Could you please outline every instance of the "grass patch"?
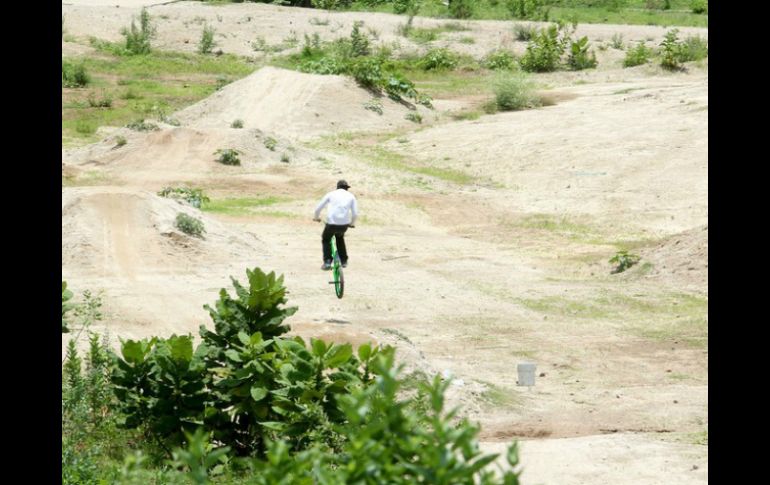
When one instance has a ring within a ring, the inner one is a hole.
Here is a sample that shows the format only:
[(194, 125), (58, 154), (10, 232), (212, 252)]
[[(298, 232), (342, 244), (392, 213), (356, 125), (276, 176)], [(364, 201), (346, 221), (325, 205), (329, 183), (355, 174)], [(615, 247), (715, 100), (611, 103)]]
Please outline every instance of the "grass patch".
[[(644, 1), (636, 0), (625, 2), (623, 8), (608, 8), (600, 2), (593, 1), (587, 5), (577, 1), (557, 1), (552, 2), (548, 14), (551, 21), (561, 20), (568, 21), (576, 20), (581, 23), (600, 23), (646, 25), (675, 25), (701, 27), (708, 27), (708, 14), (693, 14), (689, 1), (672, 1), (672, 8), (668, 10), (646, 10)], [(476, 0), (469, 20), (510, 20), (514, 18), (505, 0)], [(446, 5), (438, 1), (427, 1), (422, 3), (419, 12), (420, 17), (446, 18), (450, 16)], [(356, 11), (369, 11), (393, 13), (392, 2), (384, 2), (374, 5), (359, 1), (352, 3), (347, 10)], [(452, 23), (462, 25), (457, 22)]]
[(482, 393), (480, 397), (484, 404), (490, 408), (501, 409), (499, 408), (509, 409), (518, 406), (522, 404), (522, 400), (520, 395), (514, 391), (502, 387), (486, 381), (478, 381), (486, 386), (486, 390)]
[(476, 181), (475, 177), (459, 170), (427, 165), (417, 165), (408, 157), (378, 146), (361, 145), (356, 143), (353, 133), (345, 133), (336, 136), (324, 137), (318, 142), (311, 144), (320, 148), (341, 152), (367, 162), (373, 166), (432, 177), (461, 185), (471, 184)]
[(253, 214), (255, 209), (271, 206), (275, 204), (288, 201), (288, 199), (279, 197), (270, 196), (258, 198), (238, 198), (216, 199), (203, 203), (201, 208), (204, 212), (208, 212), (229, 215), (244, 215)]
[[(116, 44), (93, 40), (99, 56), (88, 56), (78, 59), (90, 78), (88, 86), (75, 90), (62, 90), (62, 139), (73, 140), (74, 144), (81, 143), (91, 140), (90, 136), (98, 126), (123, 126), (136, 119), (149, 118), (159, 119), (165, 115), (194, 103), (210, 95), (221, 86), (221, 78), (236, 79), (251, 73), (257, 66), (233, 55), (213, 56), (168, 52), (153, 52), (147, 55), (121, 56), (114, 53)], [(112, 99), (109, 107), (89, 107), (88, 98)], [(77, 129), (87, 125), (94, 125), (93, 131)]]

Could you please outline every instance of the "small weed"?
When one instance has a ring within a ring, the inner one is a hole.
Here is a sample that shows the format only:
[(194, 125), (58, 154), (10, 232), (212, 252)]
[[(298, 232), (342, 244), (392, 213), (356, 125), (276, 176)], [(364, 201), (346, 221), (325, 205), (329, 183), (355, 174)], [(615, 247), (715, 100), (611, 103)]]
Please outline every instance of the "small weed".
[(242, 120), (241, 119), (237, 119), (232, 122), (231, 127), (232, 128), (238, 129), (243, 128), (244, 124)]
[(623, 42), (623, 34), (619, 33), (615, 33), (612, 37), (611, 43), (611, 47), (617, 50), (623, 50), (624, 45)]
[(240, 165), (241, 161), (238, 155), (242, 153), (237, 150), (233, 149), (218, 149), (214, 154), (220, 156), (215, 160), (221, 163), (227, 165)]
[(316, 17), (312, 17), (308, 22), (312, 25), (321, 26), (325, 26), (329, 24), (329, 20), (327, 19), (320, 19)]
[(627, 251), (623, 250), (617, 252), (608, 262), (612, 264), (617, 264), (617, 267), (610, 272), (613, 274), (621, 273), (639, 262), (640, 258), (639, 256), (633, 254), (629, 254)]
[(125, 126), (128, 128), (137, 131), (154, 131), (159, 130), (159, 126), (153, 123), (147, 122), (142, 119), (130, 123)]
[(383, 113), (383, 108), (382, 104), (379, 100), (375, 99), (373, 99), (363, 104), (365, 109), (376, 112), (377, 114), (382, 115)]
[(273, 138), (271, 137), (267, 137), (264, 141), (264, 146), (270, 150), (275, 151), (277, 145), (277, 141)]
[(183, 213), (178, 213), (175, 222), (175, 227), (186, 234), (196, 237), (202, 237), (203, 233), (205, 233), (205, 229), (202, 221), (194, 218)]
[(115, 148), (119, 148), (125, 146), (127, 143), (127, 139), (123, 136), (117, 136), (115, 140), (116, 144), (114, 147)]
[(62, 87), (73, 88), (83, 87), (89, 84), (91, 80), (90, 77), (86, 71), (83, 63), (74, 64), (68, 61), (62, 61)]
[(419, 113), (415, 112), (410, 112), (405, 115), (405, 119), (406, 119), (415, 123), (421, 124), (422, 122), (422, 117)]
[(216, 45), (216, 42), (214, 41), (215, 29), (208, 25), (204, 25), (204, 27), (198, 47), (198, 53), (203, 54), (210, 54), (212, 50)]
[(282, 153), (280, 160), (283, 163), (288, 163), (290, 162), (290, 158), (288, 154), (284, 152), (285, 153)]
[(112, 98), (108, 95), (102, 93), (102, 97), (98, 98), (96, 96), (93, 92), (88, 95), (87, 100), (89, 106), (96, 108), (108, 108), (112, 107)]

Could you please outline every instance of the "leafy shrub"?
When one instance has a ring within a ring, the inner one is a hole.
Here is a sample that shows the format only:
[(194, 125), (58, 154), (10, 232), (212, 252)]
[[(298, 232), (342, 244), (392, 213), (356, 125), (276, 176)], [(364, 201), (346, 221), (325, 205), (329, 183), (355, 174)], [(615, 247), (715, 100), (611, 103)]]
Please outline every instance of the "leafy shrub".
[(116, 144), (114, 148), (119, 148), (127, 144), (127, 139), (123, 136), (120, 135), (115, 138), (115, 140)]
[(231, 128), (233, 128), (238, 129), (243, 128), (244, 124), (242, 120), (240, 119), (235, 119), (231, 124)]
[(570, 54), (567, 62), (572, 70), (579, 70), (596, 67), (597, 61), (594, 53), (588, 51), (588, 38), (585, 36), (576, 41), (572, 41), (570, 47)]
[(631, 67), (647, 63), (653, 52), (652, 49), (647, 48), (643, 42), (641, 42), (634, 48), (627, 50), (623, 63), (623, 67)]
[(204, 193), (202, 189), (185, 187), (166, 187), (158, 192), (158, 196), (183, 200), (196, 208), (201, 208), (202, 204), (211, 201)]
[(132, 19), (131, 25), (127, 28), (122, 29), (121, 34), (126, 38), (125, 49), (127, 53), (135, 55), (149, 53), (151, 50), (150, 40), (156, 35), (156, 28), (152, 25), (149, 14), (145, 8), (142, 8), (140, 15), (140, 26), (136, 27), (135, 19)]
[(625, 250), (618, 251), (609, 261), (612, 264), (617, 264), (617, 267), (611, 273), (619, 273), (624, 271), (639, 262), (640, 258), (638, 255), (630, 254)]
[[(127, 428), (140, 428), (148, 439), (158, 442), (173, 455), (172, 466), (184, 469), (193, 483), (204, 483), (225, 461), (225, 454), (250, 458), (239, 461), (250, 468), (249, 483), (268, 485), (283, 483), (474, 483), (489, 485), (518, 485), (518, 472), (510, 470), (497, 477), (485, 468), (498, 457), (481, 453), (477, 443), (478, 428), (455, 418), (457, 410), (445, 411), (445, 396), (450, 380), (422, 380), (408, 389), (394, 361), (394, 349), (362, 344), (354, 354), (352, 346), (284, 336), (290, 329), (283, 321), (296, 312), (297, 307), (287, 307), (282, 277), (256, 269), (247, 271), (248, 286), (233, 279), (234, 296), (223, 289), (214, 307), (206, 305), (215, 328), (200, 327), (201, 343), (194, 349), (191, 336), (122, 341), (121, 356), (112, 354), (111, 378), (118, 401), (116, 406)], [(510, 447), (507, 454), (509, 466), (519, 465), (516, 445)], [(404, 399), (403, 390), (411, 390), (411, 398)], [(223, 446), (219, 452), (211, 443)]]
[(474, 0), (452, 0), (449, 3), (449, 12), (451, 17), (458, 19), (466, 19), (470, 18), (473, 14), (474, 10)]
[(667, 32), (661, 44), (662, 49), (661, 52), (661, 66), (667, 69), (672, 70), (681, 69), (680, 50), (680, 44), (678, 41), (678, 29), (673, 29)]
[(64, 60), (62, 62), (62, 84), (64, 87), (71, 88), (83, 87), (89, 84), (91, 80), (87, 72), (83, 63), (74, 63)]
[(201, 237), (205, 230), (203, 222), (188, 215), (183, 213), (178, 213), (175, 222), (175, 227), (186, 234), (197, 237)]
[(160, 129), (156, 124), (149, 122), (145, 122), (147, 121), (143, 120), (138, 120), (130, 123), (125, 126), (128, 128), (137, 131), (155, 131)]
[(698, 14), (708, 14), (708, 0), (691, 0), (690, 7), (693, 13)]
[(540, 100), (534, 93), (534, 84), (524, 72), (517, 72), (515, 73), (508, 73), (499, 75), (494, 84), (495, 101), (495, 105), (498, 110), (505, 111), (525, 109), (535, 107), (542, 104)]
[(264, 146), (270, 150), (274, 152), (277, 145), (277, 141), (273, 138), (271, 137), (267, 137), (264, 141)]
[(548, 20), (549, 9), (545, 7), (543, 0), (507, 0), (506, 5), (511, 14), (515, 18), (525, 19)]
[(364, 24), (361, 22), (354, 22), (350, 37), (351, 39), (352, 55), (355, 57), (366, 56), (370, 54), (369, 38), (366, 35), (360, 32), (360, 27)]
[(390, 74), (384, 87), (385, 91), (391, 99), (398, 100), (402, 98), (412, 98), (417, 99), (419, 103), (424, 98), (420, 98), (416, 91), (413, 83), (398, 73)]
[(221, 470), (227, 459), (227, 453), (231, 450), (228, 446), (215, 448), (210, 442), (210, 433), (205, 432), (202, 428), (197, 428), (194, 433), (184, 432), (187, 443), (186, 448), (177, 447), (172, 453), (173, 457), (172, 464), (176, 469), (183, 469), (191, 480), (198, 485), (206, 485), (210, 483), (208, 479), (210, 471), (214, 474)]
[(436, 48), (429, 51), (420, 59), (419, 64), (423, 70), (446, 70), (454, 68), (457, 64), (457, 56), (445, 48)]
[(510, 51), (502, 49), (491, 52), (486, 56), (483, 63), (486, 68), (494, 70), (510, 70), (515, 68), (516, 64), (514, 56)]
[(215, 29), (208, 25), (204, 25), (200, 41), (198, 47), (198, 53), (203, 54), (209, 54), (216, 45), (214, 38), (215, 33)]
[(379, 58), (364, 57), (355, 60), (350, 66), (350, 72), (354, 79), (363, 87), (371, 89), (379, 87), (382, 83), (383, 78), (382, 67), (382, 62)]
[(565, 48), (565, 38), (559, 36), (560, 30), (555, 26), (551, 26), (546, 29), (540, 30), (527, 45), (526, 51), (520, 62), (523, 69), (530, 72), (547, 72), (556, 70), (558, 66), (561, 56), (564, 52)]
[(215, 155), (220, 155), (217, 159), (218, 162), (227, 165), (240, 165), (241, 163), (239, 156), (240, 152), (234, 149), (220, 149), (215, 152)]

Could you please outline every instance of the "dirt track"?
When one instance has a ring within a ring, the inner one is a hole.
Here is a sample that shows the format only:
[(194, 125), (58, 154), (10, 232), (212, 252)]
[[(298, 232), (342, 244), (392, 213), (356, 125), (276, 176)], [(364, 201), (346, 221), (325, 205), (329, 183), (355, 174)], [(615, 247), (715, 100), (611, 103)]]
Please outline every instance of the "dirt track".
[[(542, 109), (484, 116), (474, 121), (452, 121), (443, 110), (471, 107), (473, 99), (436, 99), (437, 112), (430, 126), (414, 129), (394, 102), (382, 117), (360, 107), (366, 94), (345, 78), (311, 76), (267, 67), (177, 115), (183, 125), (147, 135), (120, 129), (129, 143), (116, 151), (111, 137), (93, 146), (63, 151), (64, 170), (72, 173), (99, 172), (102, 181), (96, 186), (62, 188), (63, 275), (73, 289), (105, 289), (106, 327), (113, 338), (194, 333), (210, 320), (201, 305), (214, 302), (231, 275), (243, 281), (247, 266), (285, 274), (290, 303), (301, 309), (290, 321), (295, 333), (357, 343), (369, 340), (396, 344), (410, 371), (451, 372), (457, 379), (451, 398), (482, 424), (485, 447), (498, 450), (506, 440), (521, 438), (524, 484), (707, 484), (707, 447), (696, 443), (708, 424), (708, 70), (693, 66), (687, 74), (668, 74), (654, 68), (623, 69), (607, 60), (618, 54), (611, 49), (599, 54), (600, 70), (582, 75), (558, 73), (542, 77), (562, 95), (561, 101)], [(384, 14), (331, 14), (254, 4), (207, 5), (178, 3), (151, 8), (152, 14), (169, 16), (158, 23), (160, 48), (193, 50), (201, 26), (190, 22), (197, 16), (213, 18), (226, 52), (255, 55), (246, 42), (258, 34), (273, 44), (291, 34), (344, 25), (335, 35), (346, 35), (353, 20), (361, 18), (389, 42), (402, 18)], [(345, 299), (337, 300), (320, 269), (320, 226), (310, 220), (317, 199), (342, 176), (352, 184), (365, 216), (347, 238), (351, 257)], [(78, 0), (63, 6), (69, 33), (113, 40), (143, 2)], [(188, 182), (206, 189), (212, 198), (278, 196), (282, 202), (240, 215), (214, 216), (154, 195), (163, 186)], [(415, 166), (455, 170), (471, 179), (464, 185), (377, 162), (369, 150), (382, 133), (393, 133), (392, 139), (377, 146)], [(656, 26), (580, 26), (594, 41), (622, 31), (626, 40), (662, 37), (666, 30)], [(481, 56), (498, 41), (503, 22), (469, 22), (476, 44), (451, 44)], [(622, 242), (644, 257), (641, 264), (622, 274), (611, 276), (608, 261)], [(207, 231), (204, 241), (182, 235), (171, 225), (178, 210), (203, 218)], [(530, 390), (516, 386), (516, 363), (526, 360), (538, 363), (537, 385)], [(214, 162), (212, 152), (228, 143), (244, 152), (242, 167), (225, 167)], [(263, 141), (269, 135), (279, 140), (279, 151), (266, 150)], [(311, 26), (309, 18), (329, 17), (329, 26)], [(235, 117), (246, 121), (243, 131), (227, 128)], [(291, 153), (291, 163), (279, 160), (282, 152)]]

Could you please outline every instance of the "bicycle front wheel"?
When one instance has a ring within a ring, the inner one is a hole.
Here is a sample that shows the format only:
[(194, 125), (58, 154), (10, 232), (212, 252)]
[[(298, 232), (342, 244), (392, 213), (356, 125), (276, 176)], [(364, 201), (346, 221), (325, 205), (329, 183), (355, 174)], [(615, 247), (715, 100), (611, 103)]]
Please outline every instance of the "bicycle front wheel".
[(342, 267), (338, 265), (335, 265), (334, 272), (334, 277), (335, 291), (336, 295), (340, 300), (343, 296), (344, 290), (344, 279)]

